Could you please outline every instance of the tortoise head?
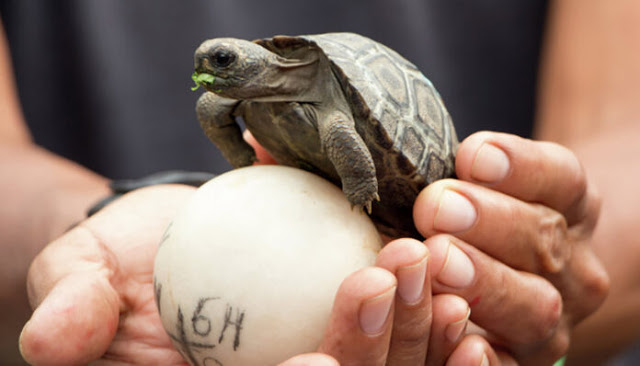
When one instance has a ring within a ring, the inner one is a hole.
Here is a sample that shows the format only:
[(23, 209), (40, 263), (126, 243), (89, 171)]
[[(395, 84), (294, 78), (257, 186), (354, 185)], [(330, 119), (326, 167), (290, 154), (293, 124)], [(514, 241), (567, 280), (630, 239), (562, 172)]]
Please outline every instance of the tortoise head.
[(270, 51), (255, 43), (243, 40), (230, 38), (218, 38), (205, 41), (196, 49), (194, 57), (194, 65), (196, 74), (208, 74), (213, 76), (213, 81), (201, 84), (209, 91), (227, 98), (242, 100), (271, 101), (280, 101), (299, 100), (309, 87), (311, 78), (316, 72), (317, 58), (293, 59), (284, 58)]

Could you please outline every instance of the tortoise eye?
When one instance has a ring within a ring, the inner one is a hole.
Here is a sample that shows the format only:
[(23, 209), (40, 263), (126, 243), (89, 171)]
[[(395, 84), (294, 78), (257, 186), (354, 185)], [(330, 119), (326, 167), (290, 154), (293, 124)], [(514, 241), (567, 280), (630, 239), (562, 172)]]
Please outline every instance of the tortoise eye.
[(226, 67), (230, 65), (236, 59), (236, 55), (233, 53), (227, 50), (222, 49), (224, 50), (218, 50), (214, 52), (211, 58), (212, 61), (215, 66), (220, 67)]

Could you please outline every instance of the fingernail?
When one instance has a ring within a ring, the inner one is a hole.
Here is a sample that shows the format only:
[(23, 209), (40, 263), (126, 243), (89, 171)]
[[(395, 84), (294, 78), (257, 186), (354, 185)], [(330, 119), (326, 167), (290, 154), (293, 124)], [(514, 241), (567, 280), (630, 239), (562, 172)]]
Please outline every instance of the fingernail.
[(475, 276), (475, 271), (473, 263), (465, 253), (455, 245), (450, 243), (448, 247), (445, 262), (437, 276), (437, 280), (444, 285), (455, 288), (465, 288), (471, 284)]
[(496, 183), (502, 181), (508, 173), (510, 168), (510, 162), (507, 156), (503, 150), (489, 143), (484, 143), (478, 150), (471, 168), (471, 177), (475, 180), (487, 183)]
[(445, 232), (460, 232), (468, 229), (473, 225), (476, 220), (477, 215), (474, 207), (468, 199), (462, 195), (446, 188), (441, 195), (438, 210), (434, 219), (434, 229)]
[(481, 366), (490, 366), (490, 364), (487, 356), (486, 353), (484, 354), (483, 355), (481, 363)]
[(386, 292), (371, 299), (366, 300), (361, 306), (359, 314), (360, 327), (364, 333), (372, 336), (380, 334), (383, 330), (383, 328), (388, 317), (394, 299), (396, 286), (395, 286)]
[(410, 305), (416, 304), (422, 299), (425, 279), (427, 271), (427, 256), (419, 262), (413, 265), (402, 267), (398, 269), (396, 274), (398, 281), (398, 293), (404, 302)]
[(467, 326), (470, 315), (471, 310), (468, 309), (466, 316), (458, 321), (451, 323), (446, 327), (445, 331), (445, 335), (448, 340), (452, 343), (456, 343), (460, 338), (463, 334)]

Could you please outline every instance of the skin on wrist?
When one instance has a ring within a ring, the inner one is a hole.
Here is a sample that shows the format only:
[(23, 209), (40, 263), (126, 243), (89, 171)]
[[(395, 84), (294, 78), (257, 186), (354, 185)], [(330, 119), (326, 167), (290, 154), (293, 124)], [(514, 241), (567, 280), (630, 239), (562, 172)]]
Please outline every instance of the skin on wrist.
[(28, 159), (39, 160), (39, 163), (32, 163), (39, 169), (33, 169), (28, 176), (23, 177), (30, 182), (24, 182), (30, 187), (31, 197), (25, 201), (30, 207), (24, 208), (34, 216), (30, 230), (37, 236), (33, 238), (33, 245), (43, 245), (57, 238), (74, 225), (86, 218), (87, 209), (99, 200), (111, 194), (107, 179), (98, 175), (79, 165), (63, 158), (57, 156), (43, 149), (34, 146)]

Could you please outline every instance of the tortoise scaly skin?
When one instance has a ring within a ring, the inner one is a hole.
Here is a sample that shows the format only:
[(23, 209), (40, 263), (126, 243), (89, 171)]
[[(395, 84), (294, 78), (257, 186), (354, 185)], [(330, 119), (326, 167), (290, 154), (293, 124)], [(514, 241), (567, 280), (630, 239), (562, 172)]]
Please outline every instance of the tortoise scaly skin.
[(207, 91), (199, 98), (196, 108), (197, 116), (205, 133), (234, 167), (248, 166), (255, 161), (255, 152), (244, 140), (236, 119), (240, 117), (259, 143), (280, 163), (312, 171), (340, 185), (351, 205), (367, 209), (381, 232), (392, 237), (405, 236), (420, 237), (413, 224), (412, 207), (418, 193), (430, 182), (454, 175), (454, 163), (458, 140), (450, 117), (439, 95), (429, 80), (411, 63), (392, 50), (368, 38), (353, 33), (330, 33), (295, 37), (281, 36), (251, 42), (232, 38), (222, 38), (205, 41), (195, 52), (195, 73), (213, 75), (213, 82), (203, 84)]

